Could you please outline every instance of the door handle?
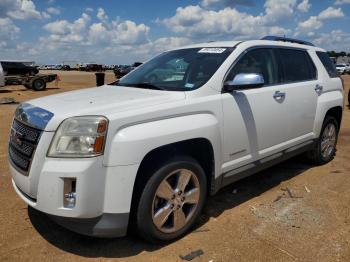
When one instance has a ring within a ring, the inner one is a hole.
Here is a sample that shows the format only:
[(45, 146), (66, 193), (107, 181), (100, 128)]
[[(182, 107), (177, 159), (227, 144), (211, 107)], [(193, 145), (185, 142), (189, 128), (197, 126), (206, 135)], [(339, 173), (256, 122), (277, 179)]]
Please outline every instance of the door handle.
[(286, 95), (284, 92), (276, 91), (273, 96), (275, 99), (284, 99)]
[(316, 93), (320, 94), (320, 92), (321, 94), (323, 90), (323, 86), (318, 84), (315, 86), (315, 89)]

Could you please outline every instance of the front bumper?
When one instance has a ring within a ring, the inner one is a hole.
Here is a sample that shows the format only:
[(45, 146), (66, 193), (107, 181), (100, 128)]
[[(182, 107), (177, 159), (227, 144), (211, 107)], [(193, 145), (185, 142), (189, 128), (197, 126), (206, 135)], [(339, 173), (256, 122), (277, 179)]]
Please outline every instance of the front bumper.
[(84, 235), (103, 238), (108, 238), (121, 237), (126, 235), (128, 226), (129, 217), (129, 213), (111, 214), (106, 213), (98, 217), (87, 219), (82, 219), (70, 218), (54, 216), (48, 216), (58, 224), (65, 228), (77, 233)]
[[(42, 159), (42, 164), (39, 169), (32, 168), (28, 177), (19, 173), (10, 163), (10, 170), (13, 178), (12, 183), (17, 194), (29, 205), (35, 209), (49, 215), (56, 222), (64, 227), (81, 234), (100, 237), (115, 237), (124, 236), (127, 230), (132, 198), (134, 183), (139, 165), (119, 166), (107, 167), (102, 165), (103, 157), (95, 157), (97, 158), (79, 159), (64, 159), (46, 158)], [(64, 207), (64, 189), (63, 182), (65, 178), (76, 178), (76, 203), (75, 207), (71, 208)], [(37, 193), (33, 195), (29, 188), (37, 181)]]
[[(88, 218), (77, 218), (58, 216), (52, 215), (45, 213), (47, 215), (58, 224), (65, 228), (77, 233), (84, 235), (104, 238), (121, 237), (126, 235), (128, 226), (129, 218), (129, 213), (104, 213), (98, 217)], [(37, 209), (36, 200), (32, 198), (19, 189), (13, 180), (12, 181), (13, 187), (18, 195), (29, 205), (36, 209)]]

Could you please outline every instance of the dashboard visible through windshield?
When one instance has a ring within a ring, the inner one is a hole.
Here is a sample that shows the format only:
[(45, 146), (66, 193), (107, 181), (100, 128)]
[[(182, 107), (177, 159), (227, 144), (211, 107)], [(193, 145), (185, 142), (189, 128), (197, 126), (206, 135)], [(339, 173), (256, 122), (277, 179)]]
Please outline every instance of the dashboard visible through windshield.
[(206, 83), (213, 75), (232, 52), (234, 48), (222, 47), (224, 48), (219, 47), (215, 48), (194, 48), (175, 50), (163, 53), (139, 67), (115, 83), (116, 85), (140, 88), (145, 88), (161, 90), (176, 91), (187, 91), (197, 89)]

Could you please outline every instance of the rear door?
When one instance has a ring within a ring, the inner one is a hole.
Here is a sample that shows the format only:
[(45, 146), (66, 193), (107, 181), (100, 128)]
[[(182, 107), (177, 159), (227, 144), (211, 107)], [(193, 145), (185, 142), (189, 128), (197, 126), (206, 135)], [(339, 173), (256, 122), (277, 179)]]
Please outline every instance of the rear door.
[(317, 73), (316, 68), (308, 52), (308, 51), (300, 49), (280, 48), (278, 50), (281, 65), (282, 63), (283, 73), (282, 82), (284, 85), (285, 92), (289, 94), (285, 101), (288, 102), (288, 118), (290, 122), (288, 124), (288, 140), (293, 140), (293, 143), (296, 144), (312, 138), (314, 135), (313, 130), (318, 97), (323, 92), (323, 87), (317, 79)]

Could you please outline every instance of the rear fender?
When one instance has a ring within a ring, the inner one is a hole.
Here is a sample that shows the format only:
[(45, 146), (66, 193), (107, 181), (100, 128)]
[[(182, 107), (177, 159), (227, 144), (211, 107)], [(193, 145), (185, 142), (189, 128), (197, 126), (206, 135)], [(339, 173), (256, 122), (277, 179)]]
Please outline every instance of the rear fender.
[(314, 132), (316, 137), (319, 137), (322, 127), (324, 119), (328, 111), (332, 108), (337, 107), (342, 107), (343, 109), (344, 103), (344, 99), (342, 91), (338, 90), (337, 91), (333, 91), (324, 93), (319, 97), (317, 107), (316, 115), (314, 125)]

